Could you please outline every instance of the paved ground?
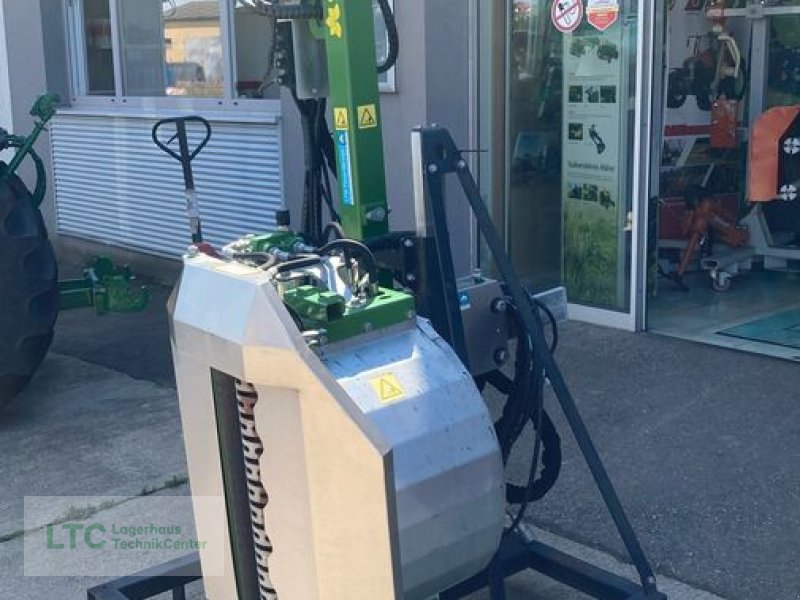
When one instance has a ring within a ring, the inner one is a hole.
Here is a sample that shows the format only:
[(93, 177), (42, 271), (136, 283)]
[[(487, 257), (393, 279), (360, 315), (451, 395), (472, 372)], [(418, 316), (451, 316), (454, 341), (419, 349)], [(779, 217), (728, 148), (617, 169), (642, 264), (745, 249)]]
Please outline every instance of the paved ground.
[[(797, 396), (800, 374), (796, 365), (649, 335), (634, 335), (569, 323), (563, 330), (559, 359), (643, 542), (659, 572), (730, 599), (795, 599), (800, 591), (800, 543), (800, 460)], [(84, 587), (101, 579), (58, 580), (21, 577), (22, 495), (108, 495), (126, 498), (164, 487), (166, 493), (186, 493), (186, 486), (174, 488), (169, 484), (185, 474), (179, 419), (172, 381), (167, 326), (163, 311), (167, 290), (156, 289), (151, 309), (140, 315), (112, 315), (98, 320), (84, 311), (62, 314), (53, 351), (29, 389), (0, 418), (0, 453), (8, 458), (1, 469), (0, 508), (0, 598), (81, 598)], [(552, 493), (530, 512), (534, 522), (553, 543), (614, 570), (627, 568), (617, 559), (625, 556), (565, 426), (558, 419), (565, 442), (565, 459), (561, 478)], [(527, 575), (510, 583), (511, 598), (570, 600), (582, 596)], [(708, 594), (664, 580), (673, 598), (715, 598)]]
[[(789, 600), (800, 597), (800, 402), (800, 369), (797, 364), (658, 336), (627, 333), (571, 323), (563, 329), (563, 341), (558, 356), (598, 447), (657, 571), (698, 585), (728, 598)], [(565, 425), (558, 423), (566, 444), (564, 467), (556, 487), (533, 512), (534, 521), (547, 529), (621, 556), (623, 552)]]

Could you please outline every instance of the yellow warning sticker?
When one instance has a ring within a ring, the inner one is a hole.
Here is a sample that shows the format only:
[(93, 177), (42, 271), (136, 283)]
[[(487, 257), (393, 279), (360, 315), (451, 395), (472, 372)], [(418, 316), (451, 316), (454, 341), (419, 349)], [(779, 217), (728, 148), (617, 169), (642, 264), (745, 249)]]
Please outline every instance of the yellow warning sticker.
[(378, 126), (377, 119), (377, 112), (375, 104), (365, 105), (359, 106), (357, 110), (358, 118), (358, 128), (363, 129), (374, 128)]
[(387, 373), (375, 378), (371, 379), (370, 382), (377, 396), (382, 402), (387, 403), (399, 400), (405, 397), (405, 391), (395, 375), (391, 373)]
[(336, 130), (349, 130), (349, 122), (348, 109), (346, 108), (336, 107), (338, 108), (334, 108), (334, 122)]

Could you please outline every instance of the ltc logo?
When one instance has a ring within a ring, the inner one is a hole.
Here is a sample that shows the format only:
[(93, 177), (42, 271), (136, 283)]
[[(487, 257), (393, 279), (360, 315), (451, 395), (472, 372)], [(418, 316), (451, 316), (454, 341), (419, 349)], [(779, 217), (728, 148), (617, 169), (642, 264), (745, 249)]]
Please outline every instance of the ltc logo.
[[(69, 531), (69, 549), (74, 550), (78, 547), (79, 531), (83, 530), (83, 542), (86, 547), (93, 549), (102, 549), (106, 543), (105, 541), (96, 541), (93, 535), (95, 532), (106, 533), (106, 529), (103, 525), (97, 524), (93, 524), (86, 527), (80, 524), (72, 524), (68, 523), (62, 525), (62, 530)], [(47, 548), (53, 550), (61, 550), (65, 549), (66, 539), (61, 542), (57, 542), (53, 524), (51, 524), (47, 526)]]
[(341, 17), (341, 6), (337, 3), (332, 3), (329, 1), (328, 15), (326, 21), (325, 21), (331, 37), (342, 38), (343, 36), (343, 29), (340, 21)]

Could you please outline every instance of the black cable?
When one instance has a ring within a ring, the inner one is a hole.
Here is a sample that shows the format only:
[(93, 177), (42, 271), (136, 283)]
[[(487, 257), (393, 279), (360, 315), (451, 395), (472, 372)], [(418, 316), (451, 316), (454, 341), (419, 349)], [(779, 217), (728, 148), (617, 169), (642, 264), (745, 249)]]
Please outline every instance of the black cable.
[(333, 221), (328, 224), (323, 231), (321, 239), (324, 243), (328, 243), (331, 233), (335, 234), (337, 239), (343, 239), (347, 237), (344, 230), (340, 223)]
[(554, 314), (546, 304), (534, 296), (533, 299), (535, 305), (545, 313), (551, 325), (552, 337), (550, 344), (550, 352), (554, 353), (557, 349), (559, 341), (559, 332), (557, 320)]
[(310, 267), (319, 264), (321, 260), (320, 256), (314, 255), (301, 255), (296, 258), (284, 262), (274, 267), (276, 274), (284, 273), (296, 269), (300, 269)]
[[(512, 450), (528, 423), (534, 428), (534, 448), (529, 469), (527, 483), (523, 486), (506, 484), (506, 498), (508, 503), (521, 505), (507, 532), (514, 531), (522, 520), (530, 503), (541, 499), (554, 485), (559, 475), (561, 466), (561, 453), (560, 438), (551, 420), (544, 410), (544, 389), (545, 379), (543, 369), (536, 359), (531, 338), (526, 333), (523, 319), (517, 306), (509, 300), (509, 310), (517, 339), (514, 381), (498, 371), (485, 375), (485, 381), (509, 397), (501, 417), (495, 425), (504, 464), (508, 462)], [(557, 324), (551, 311), (544, 306), (545, 312), (556, 330)], [(542, 466), (541, 477), (536, 478), (540, 461)], [(537, 300), (538, 305), (543, 304)]]
[(400, 41), (395, 18), (392, 9), (387, 0), (377, 0), (386, 28), (388, 41), (388, 50), (386, 59), (377, 68), (378, 73), (384, 73), (390, 70), (396, 64), (399, 54)]

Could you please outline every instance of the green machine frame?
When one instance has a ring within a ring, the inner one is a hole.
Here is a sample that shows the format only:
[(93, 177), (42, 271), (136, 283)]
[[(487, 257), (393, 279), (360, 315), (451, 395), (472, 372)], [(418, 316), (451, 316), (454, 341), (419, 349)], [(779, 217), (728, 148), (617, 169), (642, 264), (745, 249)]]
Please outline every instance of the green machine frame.
[(330, 92), (329, 96), (333, 111), (334, 141), (339, 178), (340, 210), (343, 227), (347, 235), (355, 239), (368, 240), (386, 235), (389, 231), (387, 194), (382, 133), (380, 123), (380, 100), (376, 64), (374, 15), (372, 2), (361, 0), (324, 0), (324, 17), (323, 28), (326, 45)]

